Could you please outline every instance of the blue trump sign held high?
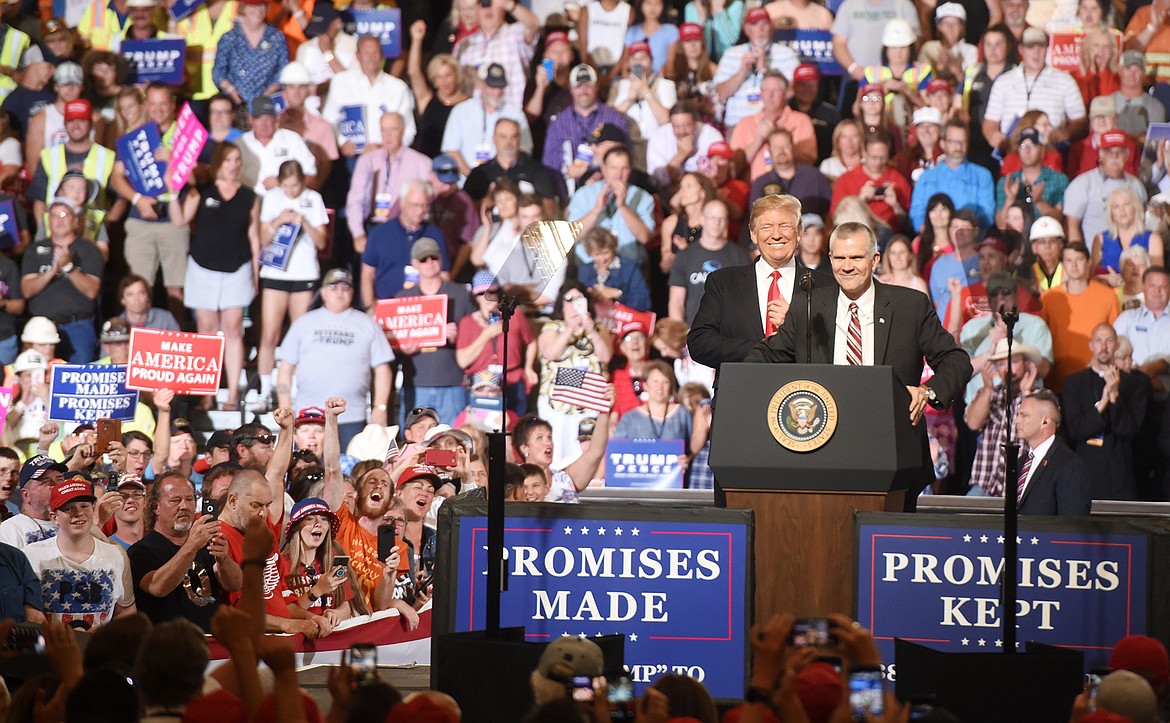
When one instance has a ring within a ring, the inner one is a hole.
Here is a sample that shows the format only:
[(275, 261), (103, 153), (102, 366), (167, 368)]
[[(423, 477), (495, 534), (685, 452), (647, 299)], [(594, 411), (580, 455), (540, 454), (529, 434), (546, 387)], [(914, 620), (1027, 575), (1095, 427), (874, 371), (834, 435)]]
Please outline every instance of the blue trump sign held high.
[[(703, 682), (715, 698), (740, 698), (744, 687), (748, 603), (744, 591), (751, 589), (750, 511), (656, 507), (633, 510), (585, 503), (578, 505), (530, 504), (509, 508), (505, 532), (508, 586), (501, 599), (502, 626), (525, 626), (528, 641), (549, 641), (565, 634), (592, 636), (624, 634), (626, 662), (639, 690), (668, 671), (688, 674)], [(450, 514), (455, 524), (440, 523), (440, 533), (449, 535), (451, 555), (437, 567), (447, 581), (443, 588), (454, 593), (442, 625), (452, 623), (454, 632), (484, 628), (487, 522), (482, 506), (456, 504), (454, 510), (468, 510), (468, 517), (443, 507), (441, 514)]]
[(651, 489), (681, 489), (683, 485), (683, 471), (679, 462), (684, 450), (684, 440), (644, 440), (610, 439), (606, 447), (606, 470), (605, 483), (607, 487), (617, 487)]
[(152, 197), (157, 197), (165, 191), (164, 176), (167, 164), (155, 159), (154, 152), (161, 144), (161, 136), (157, 123), (151, 122), (117, 139), (116, 144), (117, 156), (125, 166), (127, 179), (136, 192)]
[(827, 30), (788, 28), (774, 30), (773, 35), (773, 40), (792, 49), (801, 59), (801, 61), (817, 65), (822, 75), (831, 76), (839, 76), (843, 74), (843, 70), (833, 54), (832, 47), (832, 33)]
[(99, 364), (79, 365), (56, 364), (51, 367), (50, 406), (49, 418), (54, 421), (75, 422), (92, 422), (102, 418), (130, 421), (134, 420), (139, 393), (126, 387), (127, 365), (103, 365)]
[(384, 57), (393, 59), (401, 56), (402, 47), (401, 38), (401, 10), (397, 8), (381, 10), (356, 10), (352, 12), (356, 26), (356, 37), (369, 35), (378, 37), (382, 47)]
[(185, 67), (186, 40), (182, 38), (154, 38), (145, 40), (125, 40), (121, 42), (120, 51), (128, 64), (133, 81), (140, 84), (158, 82), (170, 85), (179, 85), (183, 83)]
[[(992, 521), (968, 523), (958, 527), (937, 527), (919, 524), (866, 524), (883, 518), (862, 514), (858, 528), (857, 620), (872, 630), (886, 661), (893, 660), (893, 638), (902, 638), (944, 651), (1002, 652), (1002, 619), (1000, 613), (1000, 579), (1003, 569), (1003, 534)], [(1113, 644), (1129, 634), (1146, 633), (1148, 537), (1138, 534), (1118, 534), (1100, 529), (1045, 528), (1021, 517), (1017, 614), (1018, 639), (1083, 649), (1087, 668), (1106, 664)]]

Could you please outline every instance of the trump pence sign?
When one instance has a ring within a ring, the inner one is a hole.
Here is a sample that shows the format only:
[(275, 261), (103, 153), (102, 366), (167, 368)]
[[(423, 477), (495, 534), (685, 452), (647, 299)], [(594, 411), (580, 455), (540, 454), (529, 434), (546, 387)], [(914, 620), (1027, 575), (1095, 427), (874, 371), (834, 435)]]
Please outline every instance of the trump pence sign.
[[(639, 690), (667, 672), (684, 673), (702, 681), (717, 699), (741, 698), (745, 680), (746, 630), (750, 615), (752, 579), (750, 511), (653, 506), (623, 508), (587, 503), (575, 505), (537, 503), (509, 506), (505, 532), (508, 584), (501, 598), (501, 626), (525, 626), (526, 640), (543, 643), (567, 634), (590, 637), (617, 634), (625, 635), (625, 661)], [(441, 507), (440, 516), (451, 515), (440, 527), (442, 560), (436, 568), (447, 580), (437, 582), (437, 588), (453, 593), (441, 601), (443, 632), (484, 629), (487, 529), (486, 504), (462, 502)]]

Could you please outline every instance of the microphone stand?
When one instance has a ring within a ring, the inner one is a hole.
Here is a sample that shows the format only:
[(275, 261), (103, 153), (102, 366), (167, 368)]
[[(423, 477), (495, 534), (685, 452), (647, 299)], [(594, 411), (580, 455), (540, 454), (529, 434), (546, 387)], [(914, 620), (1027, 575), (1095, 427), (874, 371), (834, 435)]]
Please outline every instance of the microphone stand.
[[(1015, 396), (1012, 392), (1012, 350), (1014, 339), (1014, 329), (1019, 317), (1018, 309), (1014, 303), (1009, 310), (1004, 304), (998, 313), (1005, 324), (1008, 360), (1005, 378), (1005, 387), (1007, 391), (1006, 410), (1006, 439), (1003, 445), (1005, 458), (1004, 495), (1004, 532), (1003, 565), (1001, 596), (1003, 652), (1010, 655), (1016, 652), (1016, 618), (1018, 573), (1017, 569), (1018, 557), (1018, 470), (1019, 444), (1013, 434), (1013, 409)], [(1009, 493), (1009, 482), (1012, 486)]]
[(499, 637), (501, 612), (501, 595), (507, 585), (507, 573), (504, 556), (505, 486), (507, 455), (507, 408), (508, 338), (511, 319), (520, 302), (516, 296), (504, 293), (501, 288), (498, 305), (502, 327), (501, 362), (502, 368), (501, 389), (503, 408), (499, 429), (488, 433), (488, 517), (487, 544), (487, 577), (485, 599), (485, 626), (488, 638)]
[(811, 295), (814, 285), (813, 272), (807, 268), (802, 275), (800, 283), (802, 289), (806, 294), (806, 364), (812, 364), (812, 358), (811, 349), (812, 343), (812, 333), (811, 329), (812, 317), (812, 300)]

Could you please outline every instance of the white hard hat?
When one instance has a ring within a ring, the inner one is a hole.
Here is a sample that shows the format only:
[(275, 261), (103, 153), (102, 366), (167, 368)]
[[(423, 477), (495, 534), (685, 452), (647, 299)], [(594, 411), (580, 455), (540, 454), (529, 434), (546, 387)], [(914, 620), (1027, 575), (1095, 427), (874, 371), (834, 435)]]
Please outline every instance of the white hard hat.
[(21, 335), (21, 341), (25, 343), (42, 344), (57, 344), (62, 341), (55, 324), (45, 316), (37, 316), (29, 319), (24, 328)]
[(47, 370), (48, 364), (43, 355), (35, 350), (29, 349), (18, 355), (13, 364), (13, 371), (16, 373), (38, 369)]
[(296, 61), (287, 64), (280, 73), (279, 82), (283, 85), (307, 85), (312, 83), (311, 77), (309, 71), (306, 66)]
[(917, 38), (917, 34), (907, 20), (900, 18), (896, 18), (887, 22), (882, 35), (882, 45), (886, 47), (907, 47), (913, 45)]
[(1044, 216), (1036, 220), (1031, 227), (1029, 237), (1029, 241), (1033, 241), (1040, 238), (1045, 238), (1054, 237), (1065, 238), (1065, 233), (1063, 228), (1059, 221), (1051, 217)]

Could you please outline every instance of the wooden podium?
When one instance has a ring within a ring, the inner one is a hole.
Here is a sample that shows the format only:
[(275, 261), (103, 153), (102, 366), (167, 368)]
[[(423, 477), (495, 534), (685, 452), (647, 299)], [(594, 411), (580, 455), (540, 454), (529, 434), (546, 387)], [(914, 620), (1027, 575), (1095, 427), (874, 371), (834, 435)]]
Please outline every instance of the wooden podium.
[(746, 508), (754, 510), (755, 566), (755, 620), (767, 620), (772, 614), (787, 611), (800, 616), (823, 616), (829, 612), (852, 613), (855, 547), (853, 513), (857, 511), (903, 511), (906, 489), (916, 494), (930, 479), (931, 470), (924, 423), (916, 428), (908, 421), (909, 394), (890, 367), (750, 364), (722, 364), (712, 429), (710, 463), (729, 508)]

